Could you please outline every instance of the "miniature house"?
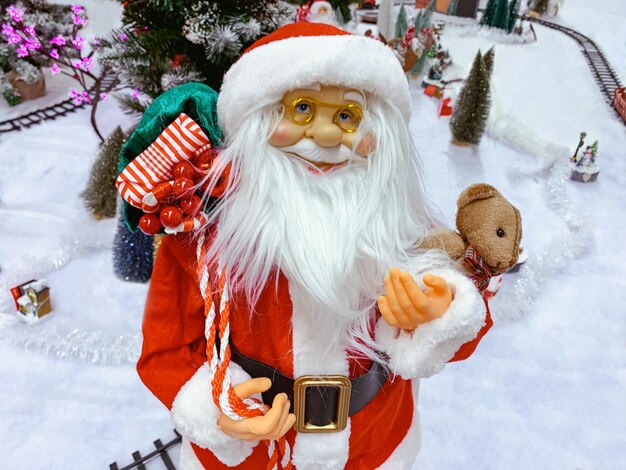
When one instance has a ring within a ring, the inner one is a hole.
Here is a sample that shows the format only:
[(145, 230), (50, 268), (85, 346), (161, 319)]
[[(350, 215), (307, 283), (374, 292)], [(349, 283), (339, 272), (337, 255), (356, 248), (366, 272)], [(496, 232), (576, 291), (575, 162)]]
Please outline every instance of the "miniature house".
[(15, 303), (16, 309), (22, 319), (30, 323), (38, 320), (48, 314), (52, 311), (50, 300), (50, 290), (45, 280), (32, 280), (11, 289)]
[[(476, 16), (479, 4), (479, 0), (456, 0), (456, 9), (454, 13), (455, 16), (468, 17), (475, 18)], [(455, 0), (435, 0), (435, 11), (442, 13), (447, 14), (450, 6)], [(427, 8), (431, 2), (431, 0), (416, 0), (415, 5), (416, 8)]]

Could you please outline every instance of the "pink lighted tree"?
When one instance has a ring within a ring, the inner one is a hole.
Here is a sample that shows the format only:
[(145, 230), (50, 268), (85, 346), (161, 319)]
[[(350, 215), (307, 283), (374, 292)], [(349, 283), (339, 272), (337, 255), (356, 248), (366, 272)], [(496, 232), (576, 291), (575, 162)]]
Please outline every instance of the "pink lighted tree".
[(99, 68), (93, 58), (98, 39), (93, 40), (89, 49), (86, 38), (80, 34), (81, 28), (86, 25), (88, 21), (83, 7), (75, 4), (71, 6), (71, 13), (67, 19), (73, 23), (65, 26), (66, 34), (58, 34), (50, 39), (46, 38), (39, 26), (25, 23), (28, 15), (24, 8), (13, 5), (9, 5), (5, 10), (6, 15), (1, 26), (1, 36), (8, 45), (13, 47), (18, 59), (37, 64), (44, 64), (50, 67), (52, 75), (61, 74), (70, 77), (78, 83), (77, 87), (70, 88), (69, 95), (75, 104), (86, 104), (91, 106), (91, 113), (90, 117), (91, 125), (102, 142), (104, 139), (98, 128), (96, 120), (97, 105), (108, 96), (102, 92), (102, 80), (107, 70), (103, 67)]

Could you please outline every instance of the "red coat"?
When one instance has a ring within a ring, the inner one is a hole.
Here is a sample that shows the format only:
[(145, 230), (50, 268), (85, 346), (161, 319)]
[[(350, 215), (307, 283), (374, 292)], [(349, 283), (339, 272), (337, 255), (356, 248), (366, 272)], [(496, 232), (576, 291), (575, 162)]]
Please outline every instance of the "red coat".
[[(182, 388), (206, 361), (204, 332), (205, 320), (202, 301), (198, 286), (195, 244), (188, 236), (167, 236), (162, 242), (154, 268), (143, 321), (143, 349), (137, 367), (140, 377), (147, 387), (170, 409)], [(397, 375), (388, 381), (373, 401), (350, 419), (349, 434), (349, 447), (346, 451), (346, 469), (375, 468), (387, 462), (408, 434), (419, 436), (415, 398), (418, 380), (406, 380)], [(287, 376), (294, 377), (299, 372), (294, 370), (293, 307), (287, 279), (280, 273), (276, 289), (275, 279), (270, 279), (262, 293), (256, 308), (256, 314), (251, 316), (245, 299), (241, 295), (231, 294), (231, 341), (243, 354), (273, 366)], [(451, 352), (458, 351), (452, 360), (460, 360), (468, 357), (491, 325), (488, 315), (486, 324), (483, 317), (467, 338), (476, 338), (458, 349), (458, 343)], [(238, 468), (263, 469), (267, 462), (267, 448), (258, 444)], [(206, 469), (228, 468), (208, 450), (194, 445), (192, 450)], [(360, 375), (370, 364), (349, 360), (350, 376)], [(207, 433), (221, 433), (214, 422), (207, 418)], [(302, 457), (298, 466), (298, 447), (294, 451), (294, 460), (299, 468), (304, 467), (308, 457)], [(293, 448), (297, 435), (292, 429), (286, 436)], [(408, 442), (404, 447), (418, 450), (419, 442)], [(210, 401), (210, 389), (206, 388), (206, 398)], [(413, 426), (418, 434), (408, 432)], [(476, 331), (482, 326), (477, 336)]]

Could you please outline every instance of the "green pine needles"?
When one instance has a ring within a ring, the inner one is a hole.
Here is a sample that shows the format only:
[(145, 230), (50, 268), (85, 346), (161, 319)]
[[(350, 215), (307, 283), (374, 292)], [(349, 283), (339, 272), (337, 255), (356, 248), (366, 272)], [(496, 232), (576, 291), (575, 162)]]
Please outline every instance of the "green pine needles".
[(99, 61), (116, 72), (123, 86), (134, 92), (120, 97), (120, 101), (126, 110), (132, 113), (144, 111), (156, 96), (180, 84), (192, 82), (203, 82), (216, 90), (220, 88), (224, 73), (254, 41), (292, 20), (295, 15), (295, 7), (278, 0), (227, 0), (217, 1), (195, 0), (117, 0), (124, 5), (121, 28), (112, 31), (105, 37), (100, 39)]
[(515, 25), (519, 16), (520, 0), (489, 0), (480, 22), (481, 25), (500, 29), (509, 33), (514, 31)]
[(395, 34), (395, 38), (404, 38), (404, 36), (409, 27), (408, 18), (408, 14), (403, 3), (400, 8), (398, 16), (396, 20)]
[(493, 67), (493, 51), (485, 55), (492, 54), (487, 66), (483, 57), (479, 51), (476, 56), (468, 77), (465, 84), (458, 97), (454, 112), (450, 122), (450, 126), (454, 141), (459, 144), (479, 144), (485, 129), (491, 104), (489, 83), (490, 73)]

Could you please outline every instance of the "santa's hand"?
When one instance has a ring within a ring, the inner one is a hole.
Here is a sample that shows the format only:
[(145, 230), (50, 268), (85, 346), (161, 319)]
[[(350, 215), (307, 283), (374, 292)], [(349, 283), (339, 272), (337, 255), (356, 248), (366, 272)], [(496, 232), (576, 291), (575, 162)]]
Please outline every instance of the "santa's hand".
[[(248, 418), (237, 421), (231, 419), (222, 413), (218, 421), (218, 425), (223, 432), (232, 437), (248, 441), (256, 441), (268, 439), (278, 439), (288, 432), (294, 424), (296, 419), (294, 414), (289, 413), (290, 403), (285, 393), (280, 393), (275, 397), (271, 407), (265, 415), (252, 418)], [(234, 387), (234, 391), (240, 398), (245, 399), (255, 394), (267, 391), (271, 386), (271, 380), (267, 378), (256, 378), (244, 382)]]
[(429, 274), (423, 276), (423, 281), (427, 288), (423, 292), (409, 273), (403, 272), (396, 268), (392, 268), (389, 275), (384, 278), (385, 296), (378, 297), (378, 304), (382, 317), (389, 325), (408, 330), (413, 330), (418, 326), (441, 316), (445, 312), (452, 300), (452, 294), (449, 286), (443, 278)]

